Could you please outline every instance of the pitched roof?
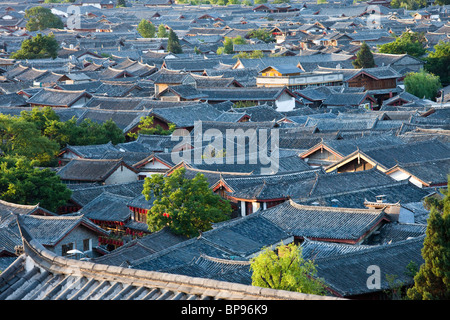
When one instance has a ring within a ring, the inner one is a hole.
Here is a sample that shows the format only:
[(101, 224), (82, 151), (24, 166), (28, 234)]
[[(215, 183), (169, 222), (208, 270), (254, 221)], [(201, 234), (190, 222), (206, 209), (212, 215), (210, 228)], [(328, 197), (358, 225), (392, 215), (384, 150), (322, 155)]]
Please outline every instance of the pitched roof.
[(60, 106), (69, 107), (76, 103), (79, 99), (83, 97), (90, 98), (92, 95), (85, 91), (78, 91), (60, 90), (47, 88), (43, 88), (26, 101), (27, 103), (32, 104), (48, 106)]
[(103, 192), (96, 197), (85, 204), (78, 212), (79, 213), (92, 220), (125, 222), (125, 221), (129, 220), (131, 212), (126, 205), (127, 201), (131, 200), (132, 197), (123, 195), (116, 193), (110, 193), (104, 190), (103, 188)]
[(121, 166), (126, 166), (131, 170), (136, 171), (124, 163), (122, 159), (73, 159), (69, 162), (56, 173), (63, 180), (70, 180), (92, 182), (103, 182), (115, 171)]
[(375, 165), (380, 169), (385, 171), (394, 167), (398, 163), (404, 164), (432, 160), (445, 159), (450, 157), (450, 149), (448, 146), (436, 139), (428, 141), (422, 141), (390, 146), (381, 147), (355, 151), (336, 163), (326, 168), (326, 172), (331, 172), (340, 166), (350, 161), (356, 157), (361, 157)]
[(296, 236), (325, 241), (356, 243), (361, 241), (371, 231), (384, 220), (389, 221), (383, 210), (361, 209), (312, 206), (307, 206), (298, 204), (291, 200), (289, 200), (279, 205), (260, 212), (261, 215), (273, 222), (287, 232), (291, 233)]
[(412, 261), (418, 265), (424, 263), (421, 254), (424, 236), (402, 241), (388, 245), (370, 246), (364, 250), (360, 250), (341, 255), (337, 255), (316, 259), (315, 262), (317, 266), (318, 277), (322, 278), (333, 291), (344, 297), (347, 297), (392, 289), (387, 277), (383, 276), (380, 277), (380, 288), (376, 289), (367, 287), (368, 271), (374, 272), (368, 267), (376, 266), (385, 271), (389, 270), (389, 274), (396, 274), (396, 281), (401, 281), (404, 285), (413, 284), (413, 278), (405, 273), (406, 267)]
[(82, 216), (56, 216), (52, 217), (44, 216), (22, 215), (16, 215), (21, 232), (26, 234), (34, 239), (44, 246), (55, 246), (74, 229), (81, 225), (94, 231), (99, 234), (106, 235), (108, 232), (99, 227), (89, 220)]

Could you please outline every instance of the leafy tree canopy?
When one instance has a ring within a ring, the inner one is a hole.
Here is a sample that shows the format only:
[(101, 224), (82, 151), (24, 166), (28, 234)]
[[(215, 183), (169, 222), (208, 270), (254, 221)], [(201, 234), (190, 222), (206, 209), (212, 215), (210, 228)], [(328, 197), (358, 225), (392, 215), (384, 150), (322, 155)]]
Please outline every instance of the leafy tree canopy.
[(425, 41), (426, 41), (423, 33), (413, 32), (403, 32), (400, 36), (395, 39), (395, 41), (378, 46), (380, 53), (395, 54), (408, 54), (414, 57), (421, 57), (426, 54), (426, 50), (424, 47)]
[(138, 125), (139, 132), (132, 132), (128, 133), (128, 136), (135, 139), (137, 138), (139, 134), (156, 135), (170, 135), (175, 130), (176, 126), (175, 124), (171, 123), (169, 123), (169, 128), (165, 131), (159, 124), (155, 126), (154, 123), (154, 117), (152, 116), (149, 116), (145, 117), (141, 117), (141, 119)]
[(150, 22), (145, 19), (142, 19), (138, 25), (137, 30), (140, 35), (144, 38), (154, 38), (156, 34), (156, 29), (154, 25)]
[(61, 181), (59, 176), (53, 171), (47, 168), (41, 169), (33, 167), (33, 163), (23, 157), (2, 157), (0, 160), (0, 199), (18, 204), (33, 205), (39, 204), (44, 208), (51, 211), (56, 212), (59, 207), (65, 205), (70, 198), (72, 192)]
[(229, 202), (213, 192), (209, 187), (207, 179), (200, 173), (191, 179), (185, 177), (185, 168), (179, 168), (167, 177), (159, 174), (155, 174), (150, 177), (145, 178), (144, 187), (142, 193), (146, 199), (153, 201), (153, 205), (147, 216), (147, 223), (150, 231), (154, 232), (168, 226), (172, 232), (190, 237), (196, 236), (201, 232), (212, 229), (212, 223), (228, 220), (231, 212), (231, 206)]
[(429, 52), (428, 56), (424, 60), (427, 62), (424, 66), (425, 70), (436, 75), (440, 77), (440, 80), (443, 85), (450, 85), (450, 42), (441, 41), (436, 45), (434, 47), (434, 51)]
[(49, 165), (60, 149), (57, 143), (42, 135), (37, 126), (21, 118), (8, 115), (0, 114), (0, 132), (1, 150), (7, 155), (15, 157), (24, 157), (30, 160), (36, 161), (41, 165)]
[(25, 10), (25, 18), (28, 20), (26, 25), (26, 29), (30, 31), (44, 30), (48, 28), (55, 28), (60, 29), (64, 28), (64, 24), (60, 18), (52, 13), (50, 9), (38, 6)]
[(279, 245), (274, 252), (272, 249), (266, 248), (257, 256), (251, 259), (252, 283), (253, 286), (298, 292), (312, 294), (324, 295), (325, 291), (323, 281), (317, 278), (317, 272), (313, 261), (303, 259), (302, 254), (301, 247), (292, 243), (288, 245)]
[(36, 36), (31, 38), (23, 41), (19, 50), (11, 54), (11, 58), (16, 59), (31, 59), (56, 58), (58, 53), (59, 45), (53, 34), (46, 35), (38, 34)]
[(274, 42), (275, 40), (271, 32), (263, 28), (258, 28), (260, 29), (255, 29), (249, 32), (248, 37), (253, 38), (255, 38), (265, 42), (266, 43)]
[(166, 38), (168, 37), (168, 33), (164, 25), (162, 24), (161, 23), (158, 27), (157, 33), (157, 37), (160, 38)]
[(440, 88), (442, 87), (440, 81), (439, 77), (427, 72), (424, 70), (416, 73), (410, 73), (405, 77), (404, 82), (406, 91), (420, 98), (424, 98), (432, 100), (436, 100), (435, 99)]

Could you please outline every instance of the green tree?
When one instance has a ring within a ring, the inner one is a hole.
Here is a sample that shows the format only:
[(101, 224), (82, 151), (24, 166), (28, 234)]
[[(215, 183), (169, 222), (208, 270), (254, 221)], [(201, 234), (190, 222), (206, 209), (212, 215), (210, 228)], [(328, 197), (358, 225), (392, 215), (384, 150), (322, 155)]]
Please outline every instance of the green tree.
[(172, 29), (170, 29), (168, 37), (167, 51), (170, 52), (177, 54), (179, 54), (183, 52), (182, 48), (179, 42), (178, 36), (176, 34)]
[(360, 49), (357, 53), (356, 58), (352, 63), (355, 68), (371, 68), (375, 67), (375, 63), (374, 60), (373, 55), (369, 47), (366, 43), (367, 42), (363, 42)]
[(77, 123), (77, 119), (75, 117), (62, 123), (59, 117), (51, 107), (38, 108), (37, 107), (29, 111), (22, 111), (19, 118), (26, 121), (36, 127), (40, 131), (42, 135), (54, 142), (58, 143), (60, 148), (66, 146), (66, 144), (77, 145), (100, 144), (111, 142), (115, 144), (121, 143), (125, 141), (125, 137), (122, 131), (115, 122), (110, 119), (102, 123), (98, 123), (88, 119), (83, 120), (81, 123)]
[(154, 25), (150, 22), (145, 19), (142, 19), (138, 25), (137, 30), (140, 35), (144, 38), (154, 38), (156, 33), (156, 29)]
[(132, 138), (137, 138), (139, 134), (154, 135), (170, 135), (175, 130), (176, 126), (175, 124), (171, 123), (168, 124), (169, 128), (165, 131), (158, 123), (155, 127), (154, 122), (154, 117), (152, 116), (149, 116), (145, 117), (141, 117), (140, 121), (138, 125), (138, 131), (136, 132), (132, 132), (128, 133), (128, 136)]
[(440, 81), (444, 86), (450, 84), (450, 42), (441, 41), (436, 45), (434, 47), (434, 51), (430, 52), (425, 59), (426, 63), (424, 66), (425, 70), (436, 75), (440, 77)]
[(28, 20), (26, 25), (26, 29), (30, 31), (44, 30), (48, 28), (55, 28), (60, 29), (64, 28), (64, 24), (60, 18), (52, 13), (50, 9), (39, 6), (35, 7), (25, 10), (25, 18)]
[(246, 44), (246, 40), (240, 36), (234, 37), (236, 38), (225, 37), (223, 43), (223, 47), (219, 47), (217, 51), (217, 54), (233, 54), (234, 52), (234, 45), (245, 44)]
[(404, 8), (408, 10), (415, 10), (426, 7), (427, 5), (427, 1), (425, 0), (392, 0), (390, 4), (391, 8)]
[(0, 199), (15, 203), (29, 205), (35, 205), (39, 203), (42, 207), (54, 212), (61, 206), (65, 205), (70, 198), (72, 192), (61, 181), (54, 171), (47, 169), (34, 168), (33, 163), (23, 157), (15, 158), (5, 157), (7, 158), (0, 158)]
[(0, 114), (0, 140), (1, 150), (7, 155), (15, 157), (24, 157), (32, 161), (32, 160), (36, 161), (41, 165), (46, 165), (50, 164), (57, 154), (59, 150), (59, 145), (55, 142), (42, 135), (41, 131), (32, 123), (20, 118), (2, 114)]
[(271, 32), (263, 28), (258, 28), (260, 29), (254, 29), (248, 33), (248, 37), (251, 38), (255, 38), (265, 42), (266, 43), (270, 43), (275, 41), (275, 40)]
[(288, 245), (280, 245), (276, 248), (276, 252), (269, 248), (265, 248), (259, 255), (251, 259), (252, 283), (253, 286), (298, 292), (310, 294), (324, 295), (325, 291), (323, 281), (317, 278), (317, 271), (313, 261), (309, 260), (305, 260), (302, 256), (302, 252), (301, 247), (292, 243)]
[(164, 25), (162, 24), (161, 23), (158, 27), (157, 36), (159, 38), (166, 38), (168, 37), (168, 33)]
[(23, 41), (21, 45), (21, 49), (11, 54), (11, 58), (16, 59), (29, 59), (56, 58), (58, 53), (59, 45), (53, 34), (46, 35), (38, 34), (30, 39), (28, 39)]
[(430, 99), (435, 101), (437, 93), (441, 87), (441, 85), (439, 77), (425, 71), (426, 70), (421, 70), (420, 72), (407, 74), (404, 80), (405, 90), (410, 93), (420, 98)]
[(427, 227), (422, 254), (424, 261), (414, 279), (414, 286), (407, 291), (408, 298), (415, 300), (450, 300), (450, 192), (450, 177), (449, 175), (447, 190), (443, 192), (446, 195), (442, 201), (442, 210), (435, 206), (432, 207), (427, 222)]
[(117, 0), (116, 8), (117, 7), (126, 7), (126, 0)]
[(209, 187), (209, 183), (203, 174), (198, 173), (194, 178), (190, 179), (185, 177), (185, 168), (176, 169), (170, 176), (165, 176), (158, 174), (145, 178), (144, 187), (142, 193), (147, 200), (153, 199), (153, 205), (147, 217), (147, 223), (150, 231), (154, 232), (168, 226), (172, 232), (190, 237), (196, 236), (201, 232), (212, 229), (212, 223), (228, 220), (231, 212), (231, 206), (229, 202), (213, 192)]
[(423, 33), (413, 32), (403, 32), (400, 36), (395, 39), (395, 41), (378, 46), (378, 50), (380, 53), (395, 54), (408, 54), (414, 57), (421, 57), (426, 54), (426, 50), (424, 47), (426, 41)]

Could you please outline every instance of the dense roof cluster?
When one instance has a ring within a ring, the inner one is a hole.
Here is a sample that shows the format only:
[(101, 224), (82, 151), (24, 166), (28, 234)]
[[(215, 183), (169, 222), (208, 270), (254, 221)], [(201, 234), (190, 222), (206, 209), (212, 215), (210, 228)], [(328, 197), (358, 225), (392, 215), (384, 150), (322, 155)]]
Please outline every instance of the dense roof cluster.
[[(37, 204), (22, 205), (0, 199), (0, 299), (118, 300), (175, 299), (297, 299), (384, 298), (390, 284), (384, 277), (376, 290), (367, 287), (367, 267), (375, 265), (398, 277), (405, 286), (414, 280), (403, 273), (409, 262), (422, 263), (421, 250), (427, 227), (428, 210), (422, 205), (425, 198), (439, 195), (439, 189), (446, 186), (450, 167), (450, 106), (447, 86), (436, 102), (405, 92), (404, 75), (423, 69), (423, 61), (407, 54), (386, 54), (377, 52), (378, 45), (394, 41), (393, 33), (423, 31), (428, 51), (441, 40), (449, 41), (449, 6), (432, 6), (416, 11), (390, 8), (387, 0), (355, 4), (343, 1), (319, 5), (314, 1), (277, 4), (272, 2), (257, 5), (197, 6), (176, 4), (171, 0), (138, 0), (116, 9), (110, 0), (76, 0), (76, 14), (68, 16), (69, 3), (40, 4), (64, 21), (65, 29), (26, 30), (25, 10), (38, 5), (33, 0), (0, 4), (0, 114), (19, 116), (21, 111), (50, 106), (63, 122), (75, 117), (77, 125), (87, 119), (100, 124), (112, 119), (127, 139), (120, 144), (67, 145), (60, 150), (58, 167), (52, 168), (72, 192), (70, 202), (53, 213)], [(145, 220), (156, 198), (142, 195), (144, 179), (155, 174), (169, 175), (182, 166), (188, 180), (202, 173), (211, 189), (233, 205), (232, 218), (193, 238), (174, 233), (167, 227), (151, 234)], [(313, 260), (328, 292), (326, 297), (252, 287), (251, 259), (265, 249), (293, 242), (301, 246), (303, 258)], [(36, 33), (53, 34), (60, 46), (56, 59), (12, 59), (11, 54)], [(143, 38), (136, 29), (142, 19), (177, 34), (183, 53), (168, 52), (168, 37)], [(352, 63), (363, 41), (372, 49), (376, 67), (355, 69)], [(151, 118), (159, 134), (150, 134), (140, 127), (144, 118)], [(239, 38), (246, 44), (234, 44), (231, 52), (220, 53), (228, 38)], [(68, 250), (80, 249), (85, 261), (78, 261)], [(265, 29), (266, 38), (251, 37), (253, 30)]]

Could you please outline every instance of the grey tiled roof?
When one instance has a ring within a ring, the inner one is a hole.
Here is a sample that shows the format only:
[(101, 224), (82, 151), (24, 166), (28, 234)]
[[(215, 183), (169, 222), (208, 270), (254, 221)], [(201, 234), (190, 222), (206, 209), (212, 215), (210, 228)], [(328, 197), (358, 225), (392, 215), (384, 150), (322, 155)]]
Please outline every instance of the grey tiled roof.
[(381, 210), (346, 208), (324, 207), (300, 205), (290, 200), (281, 204), (263, 211), (261, 211), (261, 215), (273, 222), (287, 232), (299, 237), (304, 237), (312, 239), (339, 242), (351, 241), (355, 243), (359, 241), (373, 228), (386, 218), (385, 213)]
[(434, 139), (435, 140), (404, 144), (396, 146), (390, 146), (368, 149), (367, 149), (362, 152), (375, 161), (380, 165), (386, 168), (392, 168), (398, 163), (403, 164), (450, 158), (450, 148), (438, 140)]
[(92, 220), (109, 221), (121, 222), (125, 222), (131, 218), (131, 212), (126, 203), (133, 198), (111, 193), (104, 192), (88, 203), (83, 206), (79, 213)]
[(44, 88), (38, 92), (28, 99), (26, 103), (48, 106), (65, 106), (70, 107), (74, 103), (84, 96), (90, 97), (91, 95), (85, 91), (56, 90), (56, 89)]
[(54, 246), (64, 237), (68, 235), (72, 230), (78, 226), (82, 225), (91, 229), (96, 230), (96, 233), (104, 235), (109, 233), (102, 229), (81, 215), (67, 216), (54, 216), (54, 217), (30, 215), (18, 215), (17, 217), (21, 232), (26, 232), (26, 234), (45, 246)]
[(115, 194), (119, 196), (131, 197), (135, 197), (141, 194), (143, 187), (144, 180), (134, 182), (127, 183), (108, 185), (74, 184), (70, 184), (66, 186), (72, 191), (71, 199), (81, 206), (83, 206), (87, 204), (106, 191), (110, 194)]
[(73, 159), (59, 170), (57, 174), (63, 180), (85, 181), (88, 182), (102, 182), (117, 169), (122, 165), (123, 165), (123, 161), (120, 159), (110, 159), (106, 160), (100, 159)]
[[(396, 281), (400, 281), (405, 285), (413, 284), (413, 278), (405, 273), (406, 268), (409, 263), (413, 262), (420, 266), (423, 262), (421, 251), (423, 244), (424, 236), (402, 241), (387, 245), (371, 246), (365, 250), (361, 250), (345, 254), (316, 259), (315, 262), (317, 266), (318, 276), (323, 279), (334, 291), (345, 297), (349, 297), (354, 295), (371, 293), (376, 291), (387, 290), (391, 288), (387, 278), (385, 274), (396, 275)], [(370, 274), (367, 273), (370, 266), (379, 266), (382, 275), (380, 278), (380, 289), (370, 289), (367, 285), (367, 281)]]
[[(56, 256), (34, 240), (27, 238), (25, 244), (25, 254), (21, 256), (0, 275), (0, 300), (10, 299), (14, 300), (23, 299), (34, 300), (42, 298), (56, 300), (74, 300), (78, 299), (101, 300), (140, 300), (157, 299), (161, 300), (196, 299), (224, 299), (228, 300), (285, 299), (296, 300), (319, 299), (328, 300), (337, 298), (317, 296), (271, 289), (267, 289), (234, 283), (227, 283), (220, 281), (200, 279), (193, 277), (119, 267), (108, 266), (85, 261), (80, 261)], [(29, 264), (27, 257), (32, 258), (33, 264)], [(41, 282), (44, 277), (48, 280)], [(24, 267), (27, 262), (28, 269)], [(13, 288), (12, 283), (17, 283)], [(22, 281), (26, 279), (30, 281)]]

